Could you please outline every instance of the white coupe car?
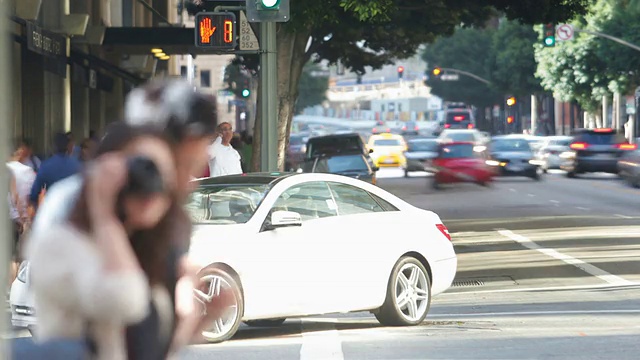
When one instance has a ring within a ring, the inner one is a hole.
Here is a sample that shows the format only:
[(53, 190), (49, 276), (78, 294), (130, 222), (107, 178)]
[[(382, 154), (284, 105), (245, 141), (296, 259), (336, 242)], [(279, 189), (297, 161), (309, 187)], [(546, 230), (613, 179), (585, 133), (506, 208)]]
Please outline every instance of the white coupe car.
[[(435, 213), (417, 208), (373, 185), (352, 178), (322, 173), (288, 174), (273, 173), (241, 175), (201, 179), (186, 206), (195, 224), (189, 256), (201, 267), (201, 284), (195, 295), (203, 305), (218, 294), (222, 286), (235, 292), (236, 303), (202, 335), (211, 342), (225, 341), (234, 335), (242, 322), (257, 326), (281, 324), (287, 318), (339, 312), (371, 311), (382, 324), (391, 326), (414, 325), (421, 323), (429, 311), (431, 297), (449, 288), (456, 274), (457, 260), (447, 229)], [(36, 325), (35, 311), (28, 283), (28, 267), (23, 265), (11, 291), (12, 318), (14, 326), (31, 327)]]
[(204, 303), (215, 297), (221, 287), (232, 288), (236, 296), (237, 303), (202, 335), (212, 343), (230, 339), (243, 321), (250, 325), (278, 325), (288, 318), (330, 313), (371, 311), (382, 324), (392, 326), (415, 325), (421, 323), (428, 313), (432, 296), (443, 292), (449, 288), (456, 274), (457, 260), (447, 229), (435, 213), (417, 208), (378, 187), (358, 180), (331, 174), (280, 174), (276, 173), (218, 177), (201, 180), (187, 207), (196, 226), (192, 239), (190, 256), (201, 268), (201, 288), (196, 291), (197, 298)]

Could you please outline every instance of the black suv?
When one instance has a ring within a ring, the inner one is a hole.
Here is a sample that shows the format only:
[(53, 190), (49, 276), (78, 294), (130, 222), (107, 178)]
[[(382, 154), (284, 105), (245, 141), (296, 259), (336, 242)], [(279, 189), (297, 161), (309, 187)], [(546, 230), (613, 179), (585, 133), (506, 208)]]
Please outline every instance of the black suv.
[(362, 154), (370, 165), (372, 167), (374, 167), (373, 162), (370, 157), (370, 152), (360, 134), (356, 133), (351, 133), (349, 134), (340, 134), (315, 137), (308, 139), (306, 148), (305, 161), (312, 160), (319, 156), (343, 155), (350, 154)]
[(571, 178), (578, 174), (585, 173), (602, 172), (615, 174), (619, 173), (617, 164), (619, 159), (626, 151), (635, 150), (637, 145), (628, 143), (623, 135), (616, 132), (612, 129), (600, 129), (575, 129), (570, 147), (570, 151), (561, 155), (566, 161), (560, 166), (562, 170), (567, 171), (567, 176)]

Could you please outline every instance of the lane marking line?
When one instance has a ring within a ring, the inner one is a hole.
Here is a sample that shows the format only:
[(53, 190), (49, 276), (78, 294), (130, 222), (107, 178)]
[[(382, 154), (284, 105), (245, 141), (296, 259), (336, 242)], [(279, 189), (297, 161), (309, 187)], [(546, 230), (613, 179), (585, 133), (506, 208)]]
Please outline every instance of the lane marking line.
[(558, 204), (560, 203), (560, 201), (554, 200), (549, 200), (551, 203)]
[(498, 230), (498, 233), (519, 243), (529, 249), (538, 251), (548, 256), (558, 259), (598, 278), (610, 284), (619, 285), (630, 285), (634, 283), (632, 282), (607, 272), (595, 266), (578, 259), (552, 249), (543, 247), (529, 239), (523, 236), (516, 234), (509, 230)]
[(529, 197), (535, 197), (535, 195), (533, 194), (528, 194)]
[(327, 322), (326, 331), (316, 331), (319, 329), (308, 329), (311, 331), (305, 332), (305, 320), (301, 319), (302, 335), (302, 345), (300, 351), (300, 360), (344, 360), (344, 355), (342, 351), (342, 345), (338, 331), (333, 324), (337, 323), (338, 319), (327, 319), (331, 321)]
[(516, 192), (516, 190), (512, 188), (509, 188), (509, 191), (514, 192)]
[(589, 209), (590, 208), (580, 207), (574, 207), (579, 210), (588, 211)]
[(446, 292), (438, 295), (438, 297), (453, 296), (462, 295), (469, 296), (469, 294), (479, 294), (502, 293), (529, 292), (559, 291), (568, 291), (591, 290), (605, 289), (614, 290), (619, 290), (636, 289), (636, 287), (640, 286), (640, 283), (633, 283), (628, 285), (613, 285), (609, 284), (587, 285), (564, 286), (544, 287), (515, 288), (505, 289), (480, 290), (472, 291), (468, 291)]
[(477, 317), (500, 316), (524, 316), (547, 315), (551, 315), (592, 314), (640, 314), (640, 310), (636, 309), (631, 309), (627, 310), (578, 310), (556, 311), (546, 311), (512, 312), (495, 312), (479, 313), (459, 314), (461, 313), (453, 314), (430, 314), (427, 318), (427, 322), (429, 318), (454, 318)]
[(626, 219), (631, 219), (634, 217), (625, 215), (619, 214), (614, 214), (614, 216)]

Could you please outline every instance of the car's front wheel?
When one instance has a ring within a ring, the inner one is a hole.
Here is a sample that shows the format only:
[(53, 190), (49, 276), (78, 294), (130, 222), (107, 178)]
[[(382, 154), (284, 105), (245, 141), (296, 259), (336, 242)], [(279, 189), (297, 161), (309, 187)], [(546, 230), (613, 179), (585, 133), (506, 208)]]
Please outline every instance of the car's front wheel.
[(382, 325), (389, 326), (404, 326), (420, 324), (425, 318), (430, 308), (431, 294), (431, 286), (429, 276), (423, 264), (415, 258), (406, 256), (400, 259), (394, 267), (388, 282), (386, 298), (384, 303), (380, 309), (376, 312), (375, 316)]
[(235, 335), (240, 325), (244, 310), (244, 301), (239, 283), (232, 276), (222, 269), (216, 268), (209, 268), (202, 271), (198, 288), (194, 290), (196, 299), (202, 306), (202, 315), (207, 316), (207, 307), (215, 297), (219, 296), (222, 289), (234, 292), (235, 302), (230, 306), (217, 318), (212, 320), (201, 334), (206, 341), (213, 343), (222, 342), (228, 340)]

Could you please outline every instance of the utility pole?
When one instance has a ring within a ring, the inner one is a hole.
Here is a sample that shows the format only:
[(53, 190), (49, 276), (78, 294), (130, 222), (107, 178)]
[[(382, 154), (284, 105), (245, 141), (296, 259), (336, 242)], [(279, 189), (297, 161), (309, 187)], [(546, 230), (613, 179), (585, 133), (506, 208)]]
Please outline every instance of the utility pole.
[(260, 106), (261, 142), (260, 151), (261, 157), (260, 166), (260, 170), (264, 172), (278, 171), (277, 156), (278, 158), (278, 121), (277, 74), (276, 39), (276, 22), (260, 22), (260, 43), (262, 52), (260, 58), (260, 83), (261, 101)]
[[(13, 119), (11, 110), (12, 102), (12, 93), (10, 89), (11, 80), (0, 81), (0, 135), (2, 138), (0, 141), (0, 158), (4, 159), (8, 159), (10, 138), (9, 134), (13, 132), (10, 125), (10, 119)], [(9, 11), (7, 1), (0, 1), (0, 78), (5, 79), (11, 79), (10, 68), (11, 60), (10, 56), (12, 49), (9, 42), (13, 41), (10, 35)], [(9, 255), (9, 245), (11, 241), (3, 241), (0, 245), (0, 279), (3, 285), (8, 283)], [(12, 239), (12, 235), (9, 229), (9, 224), (8, 203), (4, 198), (0, 203), (0, 235), (4, 239)], [(4, 166), (0, 174), (0, 189), (8, 189), (9, 170)], [(7, 326), (8, 322), (6, 318), (8, 313), (5, 310), (0, 313), (0, 332), (5, 335), (8, 330)], [(5, 348), (10, 341), (0, 341), (0, 353), (9, 357), (9, 349)]]

